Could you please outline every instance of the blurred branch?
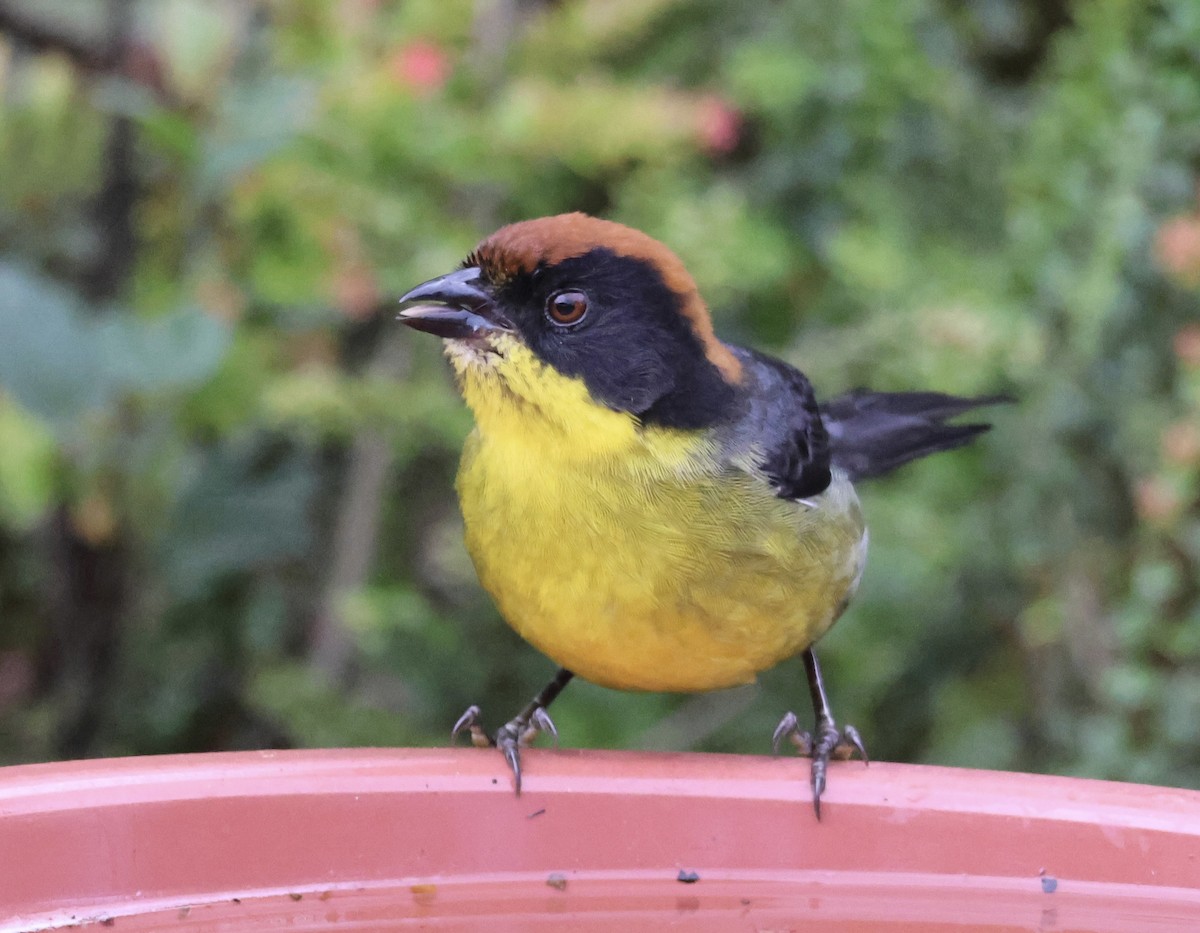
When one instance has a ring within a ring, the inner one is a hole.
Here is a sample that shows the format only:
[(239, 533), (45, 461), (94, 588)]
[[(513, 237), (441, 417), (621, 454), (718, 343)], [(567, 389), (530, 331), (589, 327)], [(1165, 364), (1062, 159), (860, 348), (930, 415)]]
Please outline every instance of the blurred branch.
[[(351, 672), (354, 659), (354, 644), (340, 617), (339, 603), (346, 594), (361, 587), (371, 571), (377, 550), (382, 503), (395, 458), (389, 440), (374, 430), (365, 430), (358, 435), (351, 446), (342, 499), (336, 515), (331, 548), (329, 576), (310, 633), (310, 655), (313, 665), (335, 683), (344, 682)], [(408, 346), (393, 332), (384, 338), (380, 349), (368, 368), (369, 372), (394, 376), (406, 367)]]
[(497, 83), (502, 75), (503, 65), (518, 31), (521, 3), (517, 0), (479, 0), (475, 6), (472, 27), (473, 62), (481, 78), (492, 84)]
[(1019, 15), (1024, 27), (1019, 36), (1006, 43), (992, 43), (982, 50), (981, 62), (991, 76), (999, 82), (1015, 85), (1029, 82), (1048, 59), (1055, 37), (1074, 23), (1072, 5), (1064, 0), (1026, 0), (1014, 5), (1021, 8)]
[(57, 509), (49, 525), (52, 577), (49, 601), (57, 659), (56, 672), (59, 715), (54, 742), (54, 755), (63, 758), (79, 758), (94, 753), (95, 737), (103, 725), (107, 696), (114, 683), (111, 673), (117, 653), (120, 622), (127, 602), (126, 553), (118, 540), (94, 544), (82, 538), (67, 508)]
[(117, 67), (120, 50), (106, 42), (89, 42), (78, 36), (69, 34), (44, 21), (13, 8), (12, 4), (0, 2), (0, 30), (18, 43), (38, 52), (55, 52), (65, 55), (81, 68), (94, 71), (107, 71)]
[[(68, 507), (59, 507), (50, 526), (52, 562), (56, 567), (50, 596), (61, 663), (58, 688), (63, 699), (55, 751), (63, 757), (79, 757), (90, 753), (102, 728), (105, 702), (113, 683), (113, 672), (125, 614), (129, 601), (126, 583), (129, 558), (119, 525), (110, 538), (96, 544), (76, 528)], [(121, 293), (133, 269), (138, 248), (133, 219), (138, 192), (135, 162), (136, 131), (130, 117), (120, 113), (111, 118), (101, 185), (92, 206), (98, 250), (82, 277), (82, 290), (95, 307)], [(103, 44), (91, 50), (74, 47), (86, 62), (99, 62), (111, 68), (126, 60), (134, 29), (132, 0), (108, 0), (108, 34)]]
[(689, 697), (673, 712), (642, 732), (633, 742), (633, 746), (640, 749), (692, 749), (698, 746), (718, 731), (744, 714), (761, 693), (757, 687), (749, 685)]
[[(102, 186), (94, 204), (93, 213), (100, 248), (91, 269), (85, 274), (84, 293), (94, 302), (115, 298), (132, 270), (137, 246), (133, 216), (138, 190), (135, 168), (135, 129), (132, 119), (123, 113), (113, 117), (106, 146)], [(122, 60), (131, 43), (133, 29), (131, 0), (109, 0), (109, 34), (106, 44), (109, 56), (116, 61)]]
[(84, 292), (92, 302), (115, 298), (132, 269), (136, 254), (137, 243), (133, 219), (138, 187), (134, 164), (136, 138), (133, 124), (129, 117), (121, 115), (113, 119), (106, 145), (104, 179), (93, 206), (93, 215), (100, 247), (90, 270), (85, 275)]
[(134, 41), (132, 25), (133, 6), (124, 0), (110, 0), (109, 28), (107, 37), (87, 37), (76, 34), (14, 8), (13, 4), (0, 0), (0, 32), (19, 45), (39, 53), (57, 53), (65, 56), (82, 72), (105, 75), (117, 75), (150, 91), (161, 105), (178, 108), (182, 104), (166, 85), (157, 52), (151, 46)]

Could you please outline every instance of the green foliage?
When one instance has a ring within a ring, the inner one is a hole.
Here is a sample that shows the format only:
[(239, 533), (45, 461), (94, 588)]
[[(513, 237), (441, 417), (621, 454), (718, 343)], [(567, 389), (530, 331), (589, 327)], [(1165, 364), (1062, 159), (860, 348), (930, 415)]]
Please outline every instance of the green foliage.
[[(0, 37), (0, 594), (0, 759), (274, 745), (438, 743), (465, 704), (480, 701), (496, 723), (541, 684), (552, 668), (504, 626), (473, 578), (452, 493), (453, 464), (470, 423), (432, 342), (395, 332), (390, 300), (411, 285), (452, 268), (478, 238), (506, 221), (580, 208), (632, 224), (671, 244), (694, 272), (725, 336), (772, 350), (803, 367), (826, 396), (855, 385), (1017, 394), (978, 447), (933, 459), (863, 491), (874, 550), (859, 599), (821, 646), (838, 716), (858, 724), (876, 757), (1065, 772), (1200, 786), (1200, 213), (1195, 194), (1200, 153), (1200, 15), (1193, 0), (1043, 4), (1032, 0), (795, 2), (741, 7), (709, 0), (571, 0), (557, 4), (389, 3), (355, 0), (227, 4), (174, 0), (136, 6), (124, 59), (81, 67), (78, 49), (36, 53)], [(781, 712), (807, 704), (798, 666), (784, 665), (754, 688), (706, 698), (619, 695), (581, 684), (564, 693), (554, 715), (567, 744), (763, 751)], [(108, 3), (25, 5), (49, 27), (100, 49)]]

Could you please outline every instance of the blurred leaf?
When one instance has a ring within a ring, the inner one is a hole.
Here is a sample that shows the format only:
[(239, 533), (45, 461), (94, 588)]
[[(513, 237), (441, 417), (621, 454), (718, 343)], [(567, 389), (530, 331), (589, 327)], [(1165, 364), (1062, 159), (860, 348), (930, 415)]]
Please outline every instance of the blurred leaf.
[(47, 431), (34, 419), (12, 404), (0, 392), (0, 523), (20, 528), (28, 528), (44, 513), (51, 503), (54, 485), (55, 446)]
[(229, 340), (229, 330), (213, 319), (195, 310), (178, 311), (151, 321), (125, 315), (86, 315), (80, 302), (65, 289), (19, 267), (0, 263), (0, 384), (28, 410), (46, 419), (60, 432), (73, 430), (87, 411), (108, 407), (120, 393), (162, 391), (195, 385), (209, 377), (223, 357)]
[(342, 690), (313, 678), (310, 672), (300, 665), (281, 663), (258, 672), (249, 687), (249, 698), (261, 709), (278, 720), (307, 747), (382, 745), (407, 745), (414, 741), (414, 731), (406, 718), (399, 711), (365, 703), (347, 696)]
[(313, 88), (306, 82), (280, 75), (257, 82), (238, 84), (220, 99), (216, 127), (204, 137), (204, 152), (201, 160), (198, 187), (203, 194), (215, 194), (289, 144), (313, 117)]
[(309, 512), (316, 479), (309, 457), (295, 454), (270, 467), (256, 467), (252, 449), (218, 449), (209, 456), (181, 496), (168, 521), (161, 557), (169, 585), (180, 598), (196, 597), (208, 583), (224, 575), (303, 556), (313, 543)]
[(202, 100), (210, 97), (219, 85), (214, 85), (214, 79), (233, 54), (235, 8), (229, 5), (206, 3), (199, 0), (166, 0), (159, 3), (156, 10), (162, 36), (164, 56), (169, 67), (171, 83), (189, 100)]
[(109, 382), (124, 392), (158, 392), (198, 385), (210, 378), (223, 359), (230, 343), (230, 329), (218, 320), (195, 309), (185, 309), (152, 319), (143, 320), (127, 315), (110, 315), (97, 322), (92, 339)]
[(789, 43), (781, 41), (766, 42), (757, 39), (737, 47), (729, 63), (729, 78), (737, 101), (746, 107), (771, 111), (783, 111), (800, 103), (819, 80), (818, 66), (806, 57), (802, 50)]
[(47, 420), (59, 430), (71, 428), (87, 409), (106, 406), (117, 389), (93, 343), (94, 325), (84, 317), (81, 303), (70, 291), (18, 266), (0, 262), (0, 384), (29, 411)]
[(700, 101), (667, 88), (651, 89), (623, 86), (597, 78), (582, 78), (565, 85), (533, 80), (515, 82), (497, 105), (496, 120), (502, 141), (515, 150), (537, 153), (541, 158), (560, 159), (581, 171), (592, 171), (630, 159), (668, 159), (682, 153), (694, 141)]

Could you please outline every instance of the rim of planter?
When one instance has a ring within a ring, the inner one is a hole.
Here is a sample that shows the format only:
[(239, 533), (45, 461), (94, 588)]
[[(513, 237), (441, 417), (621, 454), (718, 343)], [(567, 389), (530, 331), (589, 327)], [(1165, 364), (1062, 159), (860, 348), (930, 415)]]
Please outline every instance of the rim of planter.
[(256, 930), (403, 929), (637, 929), (670, 922), (696, 929), (784, 929), (802, 920), (806, 930), (1065, 930), (1200, 930), (1200, 792), (1092, 780), (882, 763), (839, 762), (832, 765), (820, 823), (813, 816), (805, 760), (729, 755), (527, 750), (524, 793), (517, 798), (500, 754), (486, 749), (357, 749), (188, 755), (0, 767), (0, 932), (94, 925), (124, 929)]

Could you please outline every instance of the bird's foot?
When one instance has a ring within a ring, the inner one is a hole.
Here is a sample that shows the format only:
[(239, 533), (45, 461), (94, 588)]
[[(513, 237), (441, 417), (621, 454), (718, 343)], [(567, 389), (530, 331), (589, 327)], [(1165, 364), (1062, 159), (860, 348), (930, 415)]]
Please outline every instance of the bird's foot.
[(536, 706), (527, 709), (498, 729), (494, 735), (489, 735), (482, 724), (481, 711), (477, 705), (471, 705), (454, 724), (451, 735), (452, 742), (465, 731), (469, 734), (472, 744), (477, 747), (496, 747), (503, 753), (513, 775), (516, 795), (520, 796), (522, 781), (520, 748), (529, 744), (542, 732), (550, 733), (557, 748), (558, 742), (557, 728), (543, 706)]
[(778, 753), (781, 742), (786, 738), (791, 741), (801, 755), (812, 759), (810, 782), (812, 790), (814, 811), (819, 821), (821, 815), (820, 799), (825, 789), (827, 768), (830, 760), (848, 760), (856, 754), (868, 765), (869, 759), (860, 735), (855, 727), (848, 725), (840, 729), (830, 716), (819, 717), (813, 733), (802, 730), (794, 713), (787, 712), (774, 731), (772, 742), (774, 751)]

